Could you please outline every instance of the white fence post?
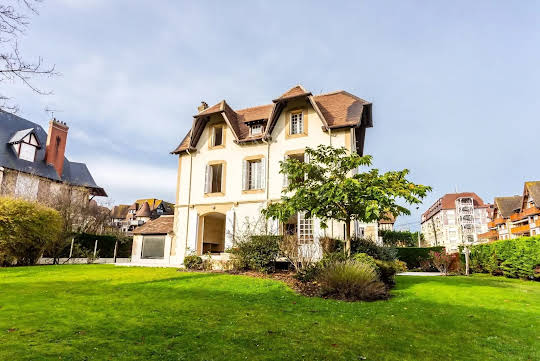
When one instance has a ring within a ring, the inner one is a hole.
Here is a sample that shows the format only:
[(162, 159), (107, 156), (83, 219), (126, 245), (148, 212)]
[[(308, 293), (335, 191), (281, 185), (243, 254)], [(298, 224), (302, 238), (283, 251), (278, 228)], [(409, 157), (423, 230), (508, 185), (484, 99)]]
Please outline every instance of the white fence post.
[(74, 237), (72, 237), (70, 251), (69, 256), (70, 260), (72, 257), (74, 242)]
[(114, 257), (114, 263), (116, 263), (117, 254), (117, 250), (118, 242), (116, 239), (115, 243), (114, 254), (113, 259)]
[(93, 255), (95, 259), (96, 257), (97, 251), (97, 247), (98, 241), (96, 238), (95, 243), (94, 251)]

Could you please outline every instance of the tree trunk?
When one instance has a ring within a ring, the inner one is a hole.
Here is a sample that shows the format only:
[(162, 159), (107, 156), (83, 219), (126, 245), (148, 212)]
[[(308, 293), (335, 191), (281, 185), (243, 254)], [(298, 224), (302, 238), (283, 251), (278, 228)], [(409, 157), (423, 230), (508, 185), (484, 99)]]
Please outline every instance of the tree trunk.
[(352, 256), (351, 255), (351, 221), (352, 220), (348, 219), (345, 222), (346, 229), (345, 232), (345, 251), (348, 257)]

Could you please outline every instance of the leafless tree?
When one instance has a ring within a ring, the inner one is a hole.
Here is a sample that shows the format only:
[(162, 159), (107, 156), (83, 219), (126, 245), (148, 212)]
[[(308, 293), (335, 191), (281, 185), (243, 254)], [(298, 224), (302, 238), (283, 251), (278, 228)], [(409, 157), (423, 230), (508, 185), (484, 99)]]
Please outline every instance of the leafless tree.
[[(37, 5), (43, 0), (6, 0), (0, 6), (0, 82), (14, 82), (19, 81), (36, 93), (43, 95), (51, 94), (51, 92), (39, 88), (32, 83), (32, 79), (37, 76), (49, 76), (58, 75), (54, 66), (45, 66), (41, 57), (31, 61), (25, 60), (20, 52), (18, 43), (30, 24), (29, 17), (38, 14)], [(11, 103), (11, 98), (4, 94), (0, 94), (0, 110), (4, 110), (12, 112), (16, 112), (18, 109), (17, 105)]]
[(88, 201), (88, 196), (86, 192), (81, 192), (65, 187), (59, 192), (49, 192), (46, 203), (59, 212), (63, 220), (63, 228), (61, 236), (54, 242), (51, 241), (47, 249), (47, 254), (54, 258), (54, 263), (58, 263), (58, 258), (62, 253), (70, 244), (74, 233), (111, 234), (115, 234), (119, 231), (110, 225), (110, 212), (109, 208), (99, 205), (94, 201)]

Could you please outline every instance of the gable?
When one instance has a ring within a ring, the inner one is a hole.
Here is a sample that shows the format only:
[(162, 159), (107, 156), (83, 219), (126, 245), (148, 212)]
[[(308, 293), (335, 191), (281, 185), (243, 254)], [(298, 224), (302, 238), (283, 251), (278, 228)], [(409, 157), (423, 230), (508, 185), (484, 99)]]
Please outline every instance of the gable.
[[(284, 93), (271, 104), (236, 110), (229, 106), (224, 100), (206, 109), (195, 115), (191, 129), (172, 153), (176, 154), (195, 149), (210, 117), (221, 116), (230, 128), (236, 143), (254, 142), (271, 138), (273, 129), (282, 112), (295, 102), (300, 101), (307, 103), (317, 115), (321, 122), (324, 131), (341, 128), (358, 128), (363, 130), (356, 132), (357, 146), (363, 148), (364, 129), (372, 126), (371, 103), (368, 102), (345, 91), (338, 91), (314, 96), (299, 84)], [(266, 127), (264, 133), (253, 136), (250, 132), (249, 122), (258, 121)], [(363, 149), (359, 149), (360, 154)]]

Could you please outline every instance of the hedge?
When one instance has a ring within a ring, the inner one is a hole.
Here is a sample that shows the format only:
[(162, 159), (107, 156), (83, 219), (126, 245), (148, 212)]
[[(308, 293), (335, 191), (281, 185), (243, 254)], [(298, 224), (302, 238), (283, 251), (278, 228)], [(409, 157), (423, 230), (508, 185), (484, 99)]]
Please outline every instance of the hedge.
[(421, 261), (430, 259), (430, 251), (439, 252), (446, 250), (441, 246), (436, 247), (401, 247), (397, 248), (397, 258), (407, 264), (407, 268), (410, 269), (421, 268)]
[(503, 240), (490, 243), (472, 246), (470, 255), (471, 261), (471, 269), (476, 272), (490, 273), (494, 275), (503, 275), (510, 278), (519, 278), (540, 280), (540, 240), (540, 236), (533, 237), (524, 237), (515, 239)]
[[(126, 237), (110, 235), (99, 235), (84, 233), (74, 234), (74, 243), (79, 245), (81, 250), (93, 252), (96, 239), (98, 242), (97, 249), (99, 258), (114, 258), (114, 249), (116, 241), (118, 241), (117, 258), (127, 258), (131, 257), (132, 239), (131, 237)], [(62, 253), (61, 257), (69, 258), (70, 244), (68, 244)], [(48, 256), (45, 252), (44, 257)]]

